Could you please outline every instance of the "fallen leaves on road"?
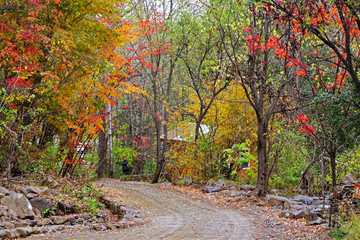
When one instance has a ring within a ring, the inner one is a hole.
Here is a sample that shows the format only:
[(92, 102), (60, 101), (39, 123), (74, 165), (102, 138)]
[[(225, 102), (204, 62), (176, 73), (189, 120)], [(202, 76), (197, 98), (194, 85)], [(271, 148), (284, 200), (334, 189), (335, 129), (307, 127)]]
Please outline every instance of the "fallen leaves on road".
[(205, 194), (198, 189), (193, 187), (175, 186), (166, 186), (158, 185), (159, 188), (179, 192), (193, 199), (200, 201), (212, 202), (216, 206), (231, 208), (240, 210), (243, 213), (248, 216), (254, 226), (254, 230), (256, 233), (256, 239), (324, 239), (322, 240), (331, 239), (328, 235), (329, 230), (326, 225), (322, 225), (312, 226), (306, 225), (306, 219), (293, 219), (281, 218), (279, 217), (280, 209), (271, 209), (268, 205), (262, 206), (258, 206), (259, 199), (252, 197), (237, 201), (230, 201), (237, 197), (228, 196), (217, 192), (218, 193)]

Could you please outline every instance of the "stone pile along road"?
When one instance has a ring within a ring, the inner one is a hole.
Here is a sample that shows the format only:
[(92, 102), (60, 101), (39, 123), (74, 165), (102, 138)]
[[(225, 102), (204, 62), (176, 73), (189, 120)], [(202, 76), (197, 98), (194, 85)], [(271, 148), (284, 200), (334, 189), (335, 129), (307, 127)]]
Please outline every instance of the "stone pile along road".
[(142, 211), (145, 219), (149, 219), (144, 224), (115, 231), (96, 232), (88, 231), (79, 232), (73, 231), (34, 236), (27, 239), (59, 239), (96, 240), (100, 239), (104, 240), (119, 239), (135, 240), (142, 239), (170, 239), (174, 240), (181, 239), (253, 239), (252, 233), (253, 227), (245, 215), (239, 211), (231, 209), (223, 209), (202, 201), (198, 201), (185, 196), (178, 192), (161, 189), (150, 184), (133, 182), (123, 182), (107, 179), (103, 179), (96, 182), (96, 184), (115, 189), (120, 192), (125, 203)]

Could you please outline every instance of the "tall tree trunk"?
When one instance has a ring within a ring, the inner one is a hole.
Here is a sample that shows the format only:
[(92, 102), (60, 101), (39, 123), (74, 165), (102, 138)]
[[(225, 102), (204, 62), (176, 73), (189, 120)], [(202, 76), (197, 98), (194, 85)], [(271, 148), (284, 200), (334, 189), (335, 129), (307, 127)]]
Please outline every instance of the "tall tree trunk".
[(164, 159), (161, 150), (161, 138), (160, 140), (161, 132), (161, 128), (162, 124), (161, 120), (157, 115), (159, 111), (158, 100), (158, 90), (156, 80), (156, 78), (153, 82), (154, 103), (154, 116), (153, 116), (155, 124), (156, 130), (156, 155), (157, 163), (155, 172), (152, 181), (152, 183), (157, 183), (161, 173)]
[[(100, 131), (99, 136), (98, 150), (99, 162), (96, 171), (97, 175), (98, 173), (98, 178), (101, 178), (106, 176), (108, 168), (108, 164), (106, 155), (107, 151), (107, 143), (106, 132), (104, 131)], [(105, 116), (103, 119), (103, 125), (105, 131), (106, 127)], [(99, 113), (102, 114), (103, 114), (103, 112)]]
[(334, 190), (336, 186), (336, 151), (331, 151), (330, 153), (329, 151), (330, 162), (332, 174), (332, 189)]
[(108, 139), (109, 157), (109, 169), (108, 176), (112, 178), (114, 173), (113, 164), (113, 141), (112, 124), (112, 111), (111, 106), (109, 103), (108, 109), (109, 113), (108, 120)]
[[(132, 131), (132, 138), (135, 138), (139, 140), (140, 143), (141, 137), (141, 128), (143, 124), (143, 118), (142, 113), (141, 106), (140, 102), (144, 100), (142, 99), (137, 99), (136, 102), (136, 106), (132, 115), (133, 120)], [(136, 160), (133, 163), (133, 174), (140, 174), (143, 170), (145, 161), (144, 156), (144, 148), (140, 147), (137, 148), (137, 149), (139, 153)]]
[(267, 178), (268, 180), (267, 173), (268, 173), (267, 166), (267, 143), (266, 139), (267, 135), (267, 124), (265, 119), (259, 117), (258, 122), (258, 127), (257, 134), (258, 140), (257, 144), (258, 150), (258, 167), (257, 188), (257, 193), (259, 196), (263, 196), (266, 194), (268, 185)]

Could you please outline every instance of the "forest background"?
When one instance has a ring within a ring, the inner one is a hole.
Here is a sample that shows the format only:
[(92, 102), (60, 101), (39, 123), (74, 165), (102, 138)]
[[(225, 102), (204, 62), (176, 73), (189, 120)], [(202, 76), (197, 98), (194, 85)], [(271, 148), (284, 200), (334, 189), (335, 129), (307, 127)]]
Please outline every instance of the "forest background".
[(122, 158), (127, 157), (133, 174), (154, 173), (152, 183), (158, 182), (162, 172), (168, 174), (174, 180), (190, 177), (193, 182), (203, 183), (212, 179), (225, 178), (244, 183), (256, 185), (256, 195), (263, 196), (271, 188), (293, 190), (302, 187), (311, 193), (331, 192), (343, 177), (350, 173), (359, 179), (360, 145), (360, 82), (359, 78), (360, 50), (360, 2), (349, 0), (287, 0), (252, 1), (248, 0), (135, 1), (93, 0), (8, 0), (0, 2), (0, 159), (0, 171), (10, 179), (34, 173), (42, 175), (52, 174), (90, 180), (99, 177), (120, 177)]

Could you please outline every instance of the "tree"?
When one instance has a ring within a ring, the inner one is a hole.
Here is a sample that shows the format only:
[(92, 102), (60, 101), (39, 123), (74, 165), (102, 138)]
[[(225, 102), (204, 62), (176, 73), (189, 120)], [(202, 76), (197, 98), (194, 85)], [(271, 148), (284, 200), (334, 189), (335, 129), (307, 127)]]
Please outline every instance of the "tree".
[(206, 12), (204, 16), (192, 16), (189, 14), (184, 15), (182, 21), (179, 22), (180, 28), (180, 44), (184, 46), (183, 53), (181, 57), (182, 61), (187, 72), (188, 88), (193, 90), (198, 102), (197, 106), (198, 110), (190, 113), (183, 113), (185, 114), (189, 114), (196, 124), (195, 131), (195, 143), (199, 138), (200, 130), (201, 130), (200, 126), (205, 117), (217, 96), (226, 89), (227, 89), (234, 78), (234, 72), (229, 62), (226, 58), (226, 54), (223, 49), (220, 36), (216, 34), (209, 18), (210, 16)]
[(349, 75), (357, 95), (360, 95), (360, 83), (358, 70), (359, 60), (359, 53), (358, 49), (360, 28), (360, 20), (359, 16), (360, 4), (355, 1), (351, 1), (347, 0), (343, 1), (339, 0), (331, 1), (288, 1), (284, 2), (273, 0), (268, 2), (281, 11), (278, 15), (281, 18), (288, 19), (295, 30), (299, 32), (310, 33), (314, 35), (333, 52), (335, 58), (331, 57), (329, 60), (344, 69)]
[[(152, 182), (156, 183), (165, 164), (165, 153), (167, 150), (167, 137), (170, 103), (173, 87), (174, 74), (178, 58), (178, 54), (182, 47), (174, 47), (168, 32), (176, 17), (177, 5), (172, 1), (162, 3), (147, 1), (141, 1), (137, 6), (137, 10), (134, 14), (136, 19), (139, 19), (140, 27), (140, 36), (138, 41), (132, 44), (131, 50), (135, 58), (140, 62), (138, 71), (139, 76), (136, 80), (148, 94), (143, 98), (147, 101), (148, 113), (152, 116), (155, 128), (156, 156), (156, 168)], [(164, 142), (159, 138), (164, 135)]]
[(360, 22), (358, 18), (359, 4), (354, 1), (339, 1), (288, 1), (284, 3), (277, 1), (270, 1), (268, 3), (278, 10), (276, 16), (291, 25), (292, 31), (304, 35), (309, 41), (300, 43), (302, 50), (306, 52), (310, 67), (307, 71), (311, 77), (308, 81), (310, 87), (306, 90), (306, 84), (302, 84), (304, 97), (311, 103), (309, 111), (319, 127), (317, 131), (313, 130), (311, 134), (316, 134), (319, 144), (323, 148), (330, 160), (332, 172), (332, 188), (336, 186), (336, 155), (353, 146), (359, 133), (356, 131), (357, 119), (357, 111), (360, 107), (359, 103), (360, 83), (358, 75), (358, 49)]
[[(296, 105), (298, 93), (296, 90), (296, 80), (306, 76), (305, 71), (307, 67), (301, 63), (297, 49), (297, 43), (300, 37), (292, 34), (290, 26), (282, 25), (273, 19), (271, 9), (268, 5), (260, 3), (240, 2), (229, 2), (226, 6), (219, 8), (218, 2), (214, 1), (210, 7), (220, 11), (214, 11), (215, 25), (221, 34), (223, 47), (224, 47), (231, 62), (236, 70), (236, 74), (245, 91), (247, 97), (256, 114), (257, 120), (257, 134), (258, 172), (257, 191), (258, 195), (265, 195), (269, 178), (268, 159), (269, 129), (270, 120), (277, 114), (284, 113), (288, 111), (296, 109)], [(245, 14), (250, 11), (249, 15)]]
[[(6, 131), (21, 132), (21, 140), (13, 137), (9, 140), (14, 144), (9, 155), (9, 165), (17, 165), (18, 146), (24, 146), (27, 142), (29, 148), (34, 145), (42, 149), (47, 141), (51, 141), (56, 133), (60, 135), (62, 146), (67, 150), (64, 174), (70, 169), (69, 165), (78, 162), (76, 158), (76, 145), (85, 139), (91, 139), (97, 128), (101, 129), (101, 119), (97, 115), (102, 103), (111, 103), (110, 97), (120, 97), (119, 93), (116, 89), (132, 89), (123, 81), (129, 69), (127, 62), (116, 50), (124, 44), (132, 39), (131, 26), (120, 18), (121, 6), (113, 1), (61, 1), (57, 0), (49, 1), (36, 0), (28, 1), (15, 1), (1, 4), (1, 36), (3, 40), (1, 44), (1, 79), (3, 103), (2, 107), (12, 115), (10, 122), (3, 114), (2, 130)], [(99, 82), (99, 77), (104, 80)], [(109, 77), (111, 74), (116, 77)]]

